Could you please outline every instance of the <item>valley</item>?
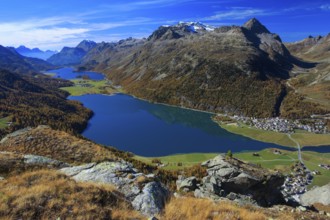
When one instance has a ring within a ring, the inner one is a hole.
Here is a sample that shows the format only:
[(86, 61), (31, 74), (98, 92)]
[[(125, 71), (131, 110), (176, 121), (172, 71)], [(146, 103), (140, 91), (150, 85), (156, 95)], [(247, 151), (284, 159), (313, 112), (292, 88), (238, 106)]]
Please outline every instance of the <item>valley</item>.
[[(84, 39), (75, 47), (65, 47), (59, 52), (21, 47), (0, 47), (0, 218), (11, 216), (15, 218), (41, 219), (53, 216), (57, 218), (120, 219), (185, 219), (189, 216), (202, 216), (201, 219), (267, 219), (271, 216), (277, 219), (325, 219), (330, 216), (330, 161), (330, 134), (329, 55), (330, 35), (322, 37), (311, 37), (294, 43), (284, 43), (278, 34), (273, 33), (255, 17), (240, 25), (214, 27), (197, 22), (182, 22), (172, 25), (164, 25), (153, 31), (147, 38), (137, 39), (131, 37), (115, 42), (96, 42)], [(198, 212), (194, 214), (189, 208), (173, 211), (181, 200), (195, 204)], [(34, 51), (46, 61), (31, 56)], [(325, 190), (319, 197), (314, 191)], [(201, 210), (206, 204), (213, 209)]]

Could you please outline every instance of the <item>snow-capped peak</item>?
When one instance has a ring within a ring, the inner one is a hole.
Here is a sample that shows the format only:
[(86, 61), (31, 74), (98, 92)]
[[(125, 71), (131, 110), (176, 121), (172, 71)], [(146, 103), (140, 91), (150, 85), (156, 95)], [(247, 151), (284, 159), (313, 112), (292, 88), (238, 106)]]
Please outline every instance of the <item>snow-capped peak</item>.
[(189, 30), (193, 32), (197, 32), (202, 30), (207, 31), (214, 31), (215, 27), (208, 25), (206, 25), (200, 22), (181, 22), (183, 21), (179, 22), (179, 24), (175, 25), (179, 27), (181, 26), (186, 26)]

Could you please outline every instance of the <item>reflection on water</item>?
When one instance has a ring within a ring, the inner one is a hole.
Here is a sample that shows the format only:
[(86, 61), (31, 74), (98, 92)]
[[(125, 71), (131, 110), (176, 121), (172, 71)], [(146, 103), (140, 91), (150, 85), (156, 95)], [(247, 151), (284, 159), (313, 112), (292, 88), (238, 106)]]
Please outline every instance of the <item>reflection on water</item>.
[(84, 136), (98, 143), (116, 147), (122, 150), (129, 151), (141, 156), (161, 156), (180, 153), (207, 152), (226, 152), (230, 149), (234, 152), (238, 152), (252, 150), (260, 150), (265, 148), (274, 147), (285, 149), (291, 149), (273, 144), (253, 140), (242, 136), (227, 132), (211, 120), (212, 114), (158, 104), (153, 104), (127, 95), (119, 94), (114, 96), (96, 95), (87, 95), (76, 97), (70, 97), (70, 99), (81, 101), (87, 107), (93, 110), (95, 114), (89, 123), (88, 127), (83, 133)]

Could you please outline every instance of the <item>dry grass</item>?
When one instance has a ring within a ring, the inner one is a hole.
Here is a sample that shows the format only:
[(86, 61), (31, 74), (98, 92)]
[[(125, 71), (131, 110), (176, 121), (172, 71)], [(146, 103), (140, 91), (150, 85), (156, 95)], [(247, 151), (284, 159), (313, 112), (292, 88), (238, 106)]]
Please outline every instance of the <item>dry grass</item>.
[(51, 128), (38, 127), (18, 136), (10, 138), (9, 140), (2, 144), (0, 144), (0, 151), (6, 151), (15, 152), (23, 154), (31, 154), (43, 156), (47, 157), (68, 163), (79, 164), (83, 163), (96, 162), (107, 160), (115, 160), (116, 158), (111, 150), (111, 149), (106, 148), (88, 141), (81, 139), (62, 131), (58, 131), (50, 129)]
[(115, 191), (113, 187), (106, 185), (99, 185), (83, 183), (78, 183), (61, 174), (54, 171), (43, 170), (41, 171), (26, 173), (20, 176), (13, 177), (0, 182), (0, 218), (3, 219), (90, 219), (128, 219), (132, 218), (139, 219), (143, 219), (140, 214), (132, 210), (128, 203), (123, 200), (121, 194)]
[[(43, 165), (33, 164), (28, 164), (24, 163), (24, 159), (22, 155), (20, 154), (13, 153), (9, 152), (0, 152), (0, 176), (5, 177), (16, 175), (18, 175), (21, 173), (28, 171), (39, 170), (43, 168), (44, 167)], [(51, 168), (50, 164), (48, 167)], [(52, 168), (56, 168), (55, 166)]]
[(166, 207), (164, 214), (160, 219), (171, 220), (179, 220), (183, 219), (196, 220), (206, 219), (213, 220), (231, 220), (235, 219), (244, 220), (262, 220), (271, 218), (291, 220), (295, 219), (289, 215), (281, 214), (282, 213), (273, 214), (265, 212), (263, 209), (259, 209), (254, 207), (241, 207), (237, 205), (225, 202), (220, 202), (216, 203), (212, 201), (207, 199), (185, 198), (173, 198)]

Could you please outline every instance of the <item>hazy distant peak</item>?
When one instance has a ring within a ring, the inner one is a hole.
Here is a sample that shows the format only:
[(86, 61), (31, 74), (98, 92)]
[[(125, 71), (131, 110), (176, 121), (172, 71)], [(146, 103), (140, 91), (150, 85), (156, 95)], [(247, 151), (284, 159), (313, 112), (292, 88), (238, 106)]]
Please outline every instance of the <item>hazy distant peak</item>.
[(87, 52), (96, 46), (97, 44), (96, 42), (89, 40), (84, 40), (78, 44), (77, 47), (78, 48), (80, 48)]
[(271, 33), (270, 32), (260, 21), (255, 18), (253, 18), (249, 20), (242, 26), (249, 30), (257, 34), (267, 33)]

